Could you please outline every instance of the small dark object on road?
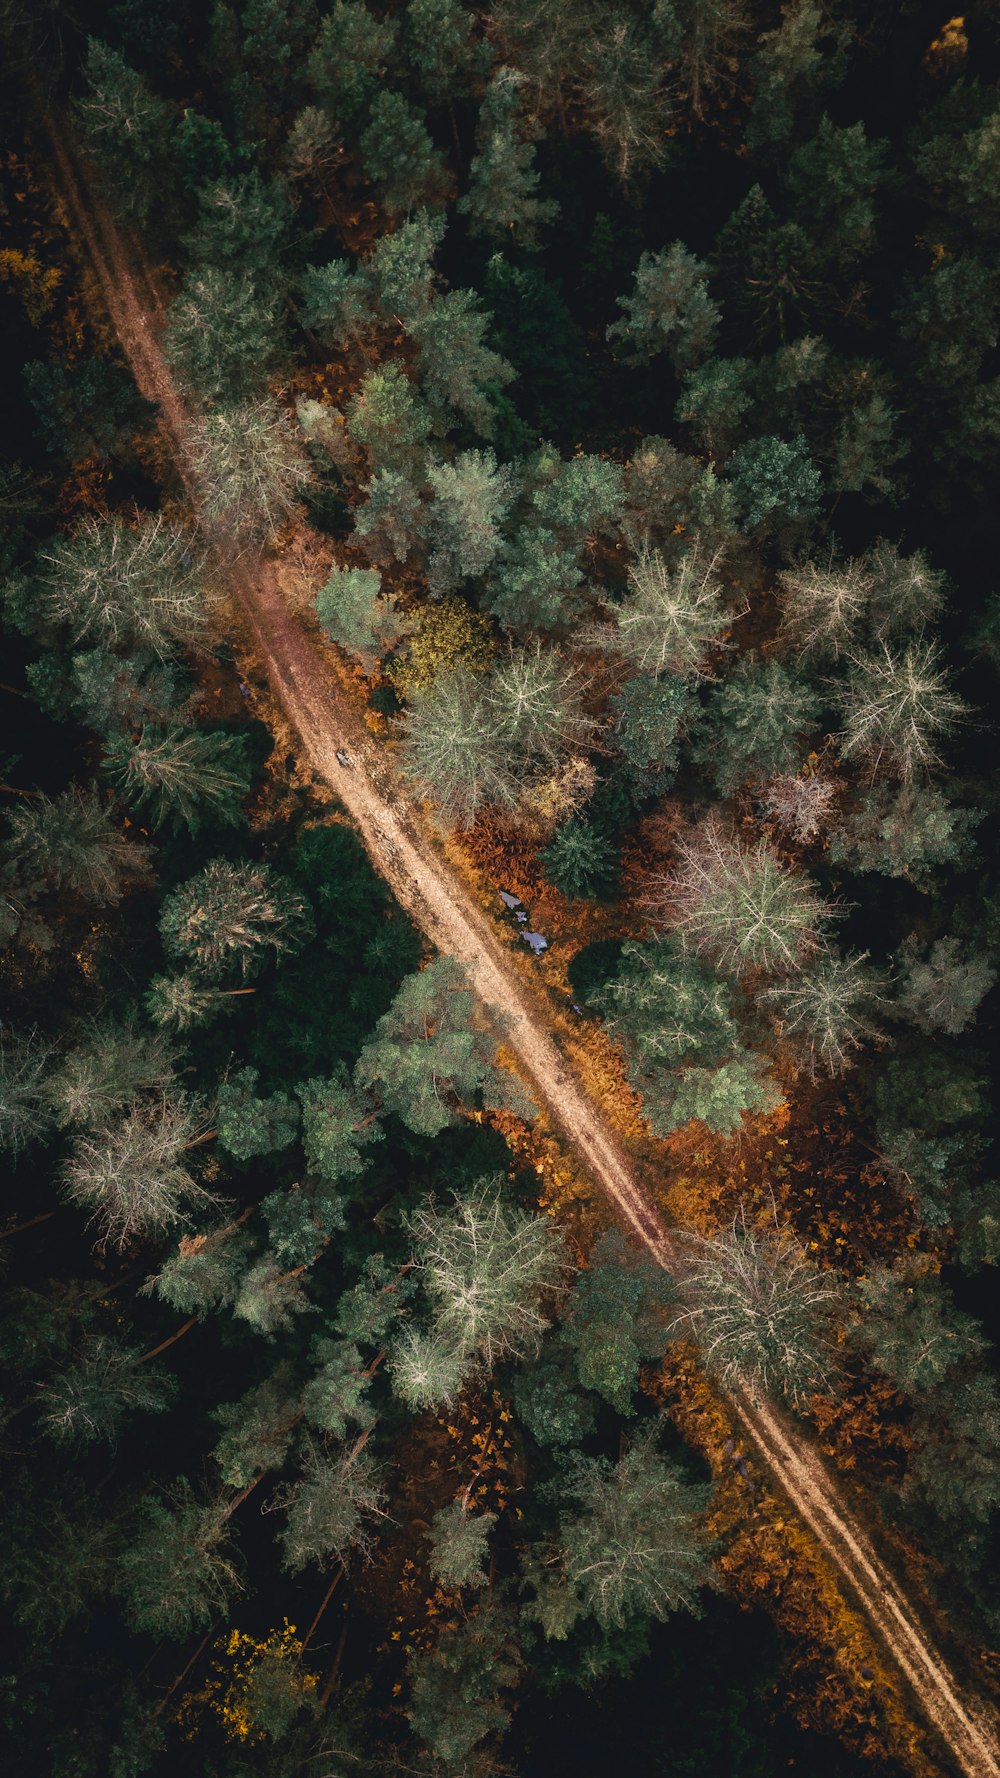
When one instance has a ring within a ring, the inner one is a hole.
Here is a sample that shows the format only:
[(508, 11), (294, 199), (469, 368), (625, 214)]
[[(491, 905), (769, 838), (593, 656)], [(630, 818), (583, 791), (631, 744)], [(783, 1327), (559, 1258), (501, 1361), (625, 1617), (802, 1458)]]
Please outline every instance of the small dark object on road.
[(337, 749), (335, 755), (338, 762), (342, 767), (346, 767), (350, 766), (351, 762), (349, 757), (345, 750), (341, 749)]

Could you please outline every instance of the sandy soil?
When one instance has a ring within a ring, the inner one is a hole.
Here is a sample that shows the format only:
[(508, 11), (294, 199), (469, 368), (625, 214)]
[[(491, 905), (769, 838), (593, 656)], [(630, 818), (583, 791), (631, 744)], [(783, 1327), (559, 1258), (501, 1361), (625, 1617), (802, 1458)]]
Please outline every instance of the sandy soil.
[[(315, 773), (331, 786), (356, 824), (376, 867), (432, 945), (466, 966), (483, 1004), (548, 1112), (582, 1159), (594, 1183), (613, 1201), (623, 1221), (665, 1267), (670, 1265), (672, 1240), (634, 1176), (627, 1158), (550, 1036), (545, 1002), (514, 976), (504, 945), (464, 882), (453, 872), (419, 811), (407, 801), (390, 763), (331, 674), (318, 650), (292, 613), (267, 564), (244, 557), (235, 564), (220, 556), (253, 631), (274, 691)], [(813, 1534), (898, 1671), (942, 1751), (942, 1768), (974, 1778), (996, 1778), (1000, 1765), (993, 1712), (980, 1700), (970, 1698), (934, 1642), (914, 1598), (887, 1568), (843, 1498), (838, 1482), (794, 1425), (774, 1406), (743, 1392), (730, 1396), (733, 1414), (761, 1466)], [(188, 418), (156, 339), (159, 299), (134, 255), (128, 254), (116, 227), (85, 186), (77, 162), (56, 128), (52, 138), (61, 195), (75, 231), (85, 245), (101, 292), (140, 391), (158, 407), (196, 510), (200, 503), (187, 456)], [(336, 759), (340, 748), (352, 761), (346, 769)]]

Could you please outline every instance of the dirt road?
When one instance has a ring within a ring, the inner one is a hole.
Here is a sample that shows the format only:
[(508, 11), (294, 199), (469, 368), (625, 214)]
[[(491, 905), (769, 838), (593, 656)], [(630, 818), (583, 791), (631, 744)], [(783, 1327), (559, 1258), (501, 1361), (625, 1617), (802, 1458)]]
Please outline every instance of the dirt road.
[[(251, 626), (277, 698), (314, 771), (334, 789), (355, 822), (376, 867), (435, 948), (466, 965), (486, 1011), (496, 1019), (539, 1099), (636, 1236), (664, 1266), (671, 1262), (671, 1239), (633, 1173), (630, 1162), (549, 1035), (546, 1005), (512, 971), (508, 954), (490, 922), (400, 789), (389, 762), (328, 670), (322, 655), (293, 615), (268, 568), (246, 557), (225, 567)], [(943, 1769), (974, 1778), (999, 1778), (1000, 1760), (992, 1711), (962, 1689), (922, 1620), (915, 1601), (887, 1568), (845, 1503), (836, 1480), (789, 1419), (744, 1391), (730, 1397), (735, 1416), (762, 1467), (815, 1537), (898, 1671), (941, 1748)], [(158, 405), (196, 511), (200, 504), (187, 453), (188, 418), (156, 339), (157, 300), (139, 265), (131, 262), (115, 227), (89, 194), (57, 128), (52, 133), (60, 190), (74, 229), (86, 247), (107, 308), (141, 393)], [(344, 768), (335, 756), (344, 749), (352, 762)]]

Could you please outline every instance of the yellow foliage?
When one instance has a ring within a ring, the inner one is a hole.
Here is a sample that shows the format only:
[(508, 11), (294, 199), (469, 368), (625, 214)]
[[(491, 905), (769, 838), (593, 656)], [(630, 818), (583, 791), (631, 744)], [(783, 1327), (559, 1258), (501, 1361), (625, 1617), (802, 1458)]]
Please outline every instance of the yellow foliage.
[(386, 668), (386, 675), (404, 695), (430, 689), (437, 680), (462, 665), (474, 672), (486, 671), (494, 652), (489, 620), (458, 597), (450, 597), (440, 601), (423, 604), (415, 615), (415, 627), (398, 655)]
[(318, 1685), (318, 1676), (299, 1665), (304, 1646), (295, 1627), (285, 1619), (281, 1630), (272, 1630), (263, 1641), (234, 1629), (218, 1641), (210, 1675), (200, 1692), (186, 1695), (177, 1714), (190, 1740), (197, 1736), (200, 1709), (208, 1709), (220, 1720), (227, 1740), (237, 1742), (260, 1742), (266, 1739), (269, 1729), (256, 1719), (265, 1688), (272, 1698), (280, 1691), (288, 1715), (312, 1701)]
[(55, 292), (63, 275), (58, 268), (44, 266), (32, 250), (24, 251), (14, 248), (0, 248), (0, 280), (12, 286), (17, 292), (28, 320), (34, 326), (38, 326), (55, 302)]

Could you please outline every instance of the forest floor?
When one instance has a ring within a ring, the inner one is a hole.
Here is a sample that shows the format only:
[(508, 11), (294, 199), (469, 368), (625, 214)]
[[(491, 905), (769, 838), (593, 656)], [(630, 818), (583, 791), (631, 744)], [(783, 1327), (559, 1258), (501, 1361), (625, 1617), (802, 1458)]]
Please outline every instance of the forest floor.
[[(252, 632), (276, 698), (315, 774), (329, 786), (353, 819), (378, 871), (432, 946), (466, 966), (487, 1014), (543, 1107), (576, 1151), (589, 1175), (659, 1264), (669, 1267), (674, 1244), (618, 1140), (557, 1047), (545, 999), (518, 967), (522, 962), (447, 855), (440, 838), (403, 790), (388, 757), (283, 594), (272, 565), (251, 555), (234, 556), (223, 538), (207, 536)], [(841, 1486), (803, 1433), (772, 1405), (740, 1391), (727, 1397), (734, 1418), (769, 1478), (809, 1529), (936, 1737), (948, 1769), (972, 1778), (998, 1778), (1000, 1763), (990, 1709), (963, 1686), (926, 1627), (926, 1612), (883, 1562)], [(103, 301), (141, 394), (158, 405), (164, 432), (196, 512), (200, 503), (188, 453), (191, 422), (158, 343), (160, 298), (137, 253), (126, 246), (112, 219), (93, 198), (71, 152), (54, 125), (51, 131), (59, 190), (73, 230), (85, 249)], [(338, 749), (348, 754), (348, 767), (337, 761)]]

